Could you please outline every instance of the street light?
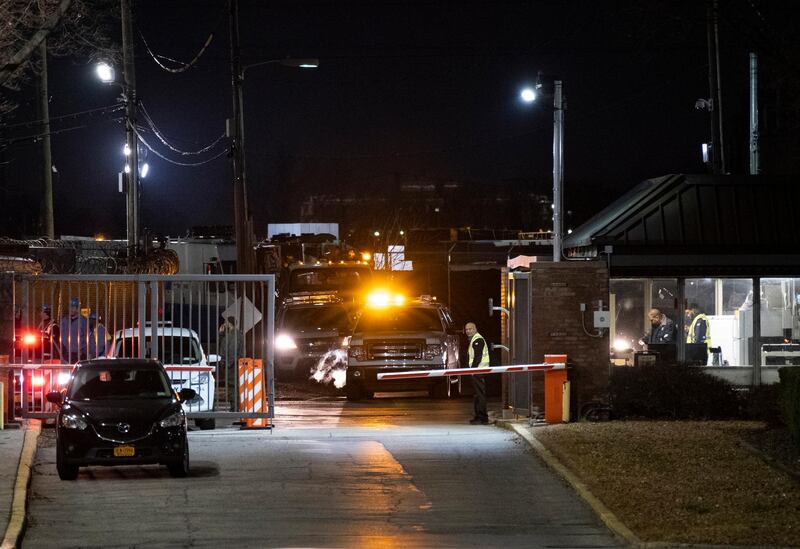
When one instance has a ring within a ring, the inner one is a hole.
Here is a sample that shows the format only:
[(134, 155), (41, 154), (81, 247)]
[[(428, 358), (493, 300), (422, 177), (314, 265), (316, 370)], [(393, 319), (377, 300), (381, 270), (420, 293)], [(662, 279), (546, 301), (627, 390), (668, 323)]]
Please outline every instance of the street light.
[(96, 73), (98, 77), (102, 82), (107, 83), (111, 83), (115, 81), (115, 72), (112, 66), (105, 62), (100, 62), (96, 64)]
[[(554, 80), (554, 121), (553, 146), (553, 262), (561, 262), (562, 248), (562, 238), (563, 184), (563, 147), (564, 125), (563, 87), (561, 80)], [(536, 98), (535, 90), (541, 88), (541, 84), (537, 83), (535, 89), (529, 88), (523, 89), (520, 94), (522, 100), (531, 104)]]
[(249, 219), (246, 183), (246, 170), (244, 130), (244, 108), (242, 90), (246, 71), (257, 66), (276, 64), (293, 68), (314, 69), (319, 66), (319, 60), (315, 58), (291, 58), (267, 60), (240, 66), (238, 54), (238, 8), (234, 3), (234, 8), (237, 12), (231, 16), (231, 36), (233, 87), (233, 101), (234, 123), (232, 139), (232, 156), (234, 175), (234, 231), (236, 240), (237, 258), (237, 270), (240, 274), (250, 269), (251, 253)]

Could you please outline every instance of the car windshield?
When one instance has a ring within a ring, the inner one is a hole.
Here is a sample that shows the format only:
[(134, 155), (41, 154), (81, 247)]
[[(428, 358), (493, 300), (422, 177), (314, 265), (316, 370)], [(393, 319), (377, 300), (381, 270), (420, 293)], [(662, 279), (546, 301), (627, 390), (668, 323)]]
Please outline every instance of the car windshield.
[(348, 315), (345, 309), (339, 306), (320, 306), (316, 307), (290, 308), (285, 311), (282, 321), (282, 328), (289, 331), (300, 332), (329, 331), (335, 331), (344, 332), (349, 329)]
[(299, 269), (292, 271), (289, 283), (289, 293), (315, 291), (346, 291), (358, 288), (368, 281), (371, 271), (367, 268), (339, 267), (326, 267), (316, 269), (312, 268), (306, 269)]
[[(198, 364), (201, 360), (201, 352), (197, 343), (192, 337), (184, 336), (157, 335), (158, 347), (158, 357), (152, 357), (152, 344), (151, 337), (147, 336), (145, 340), (146, 352), (144, 358), (156, 358), (164, 364)], [(138, 337), (123, 337), (116, 341), (114, 356), (121, 358), (138, 358)]]
[(408, 307), (401, 307), (395, 308), (391, 307), (386, 309), (368, 309), (363, 312), (359, 319), (355, 332), (398, 331), (442, 331), (442, 324), (437, 310), (430, 308)]
[(144, 367), (125, 367), (115, 366), (111, 368), (78, 368), (70, 385), (69, 397), (74, 400), (98, 400), (144, 398), (161, 398), (170, 397), (172, 393), (168, 378), (163, 371), (152, 366)]

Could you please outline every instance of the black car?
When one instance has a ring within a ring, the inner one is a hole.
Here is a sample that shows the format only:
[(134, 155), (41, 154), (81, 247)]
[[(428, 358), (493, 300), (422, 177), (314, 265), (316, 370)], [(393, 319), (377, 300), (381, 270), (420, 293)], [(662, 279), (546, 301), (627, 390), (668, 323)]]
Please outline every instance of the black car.
[(65, 392), (49, 392), (46, 399), (60, 406), (56, 426), (56, 460), (59, 477), (63, 480), (75, 480), (81, 466), (96, 465), (165, 464), (173, 477), (186, 477), (189, 471), (189, 453), (185, 413), (180, 402), (193, 399), (196, 391), (184, 388), (177, 395), (172, 389), (169, 377), (159, 361), (146, 359), (99, 359), (78, 363)]

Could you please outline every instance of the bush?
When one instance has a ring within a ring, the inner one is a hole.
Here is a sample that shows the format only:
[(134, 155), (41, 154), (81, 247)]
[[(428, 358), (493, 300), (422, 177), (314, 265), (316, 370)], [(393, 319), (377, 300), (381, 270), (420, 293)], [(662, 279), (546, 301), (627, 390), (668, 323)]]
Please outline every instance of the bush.
[(676, 364), (659, 364), (625, 368), (616, 368), (611, 377), (609, 386), (611, 403), (614, 416), (620, 418), (689, 419), (726, 419), (739, 417), (740, 413), (739, 399), (731, 385), (704, 372), (699, 368)]
[(782, 406), (785, 420), (795, 445), (800, 446), (800, 368), (796, 367), (779, 368), (779, 373), (780, 385), (782, 389)]
[(772, 426), (784, 425), (784, 418), (782, 402), (782, 388), (780, 384), (772, 384), (768, 385), (762, 385), (743, 390), (744, 399), (743, 406), (743, 418), (746, 419), (763, 421)]

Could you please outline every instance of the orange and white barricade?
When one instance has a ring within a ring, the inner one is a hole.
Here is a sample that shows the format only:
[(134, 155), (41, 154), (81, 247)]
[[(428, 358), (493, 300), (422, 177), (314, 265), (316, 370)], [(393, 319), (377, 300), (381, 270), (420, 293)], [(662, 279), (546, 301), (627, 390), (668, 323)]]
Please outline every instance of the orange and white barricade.
[[(239, 411), (251, 413), (266, 413), (266, 399), (263, 364), (262, 359), (241, 358), (238, 363), (239, 385)], [(270, 428), (268, 417), (258, 418), (242, 418), (243, 428)]]

